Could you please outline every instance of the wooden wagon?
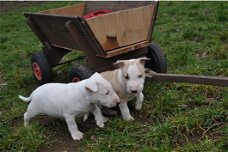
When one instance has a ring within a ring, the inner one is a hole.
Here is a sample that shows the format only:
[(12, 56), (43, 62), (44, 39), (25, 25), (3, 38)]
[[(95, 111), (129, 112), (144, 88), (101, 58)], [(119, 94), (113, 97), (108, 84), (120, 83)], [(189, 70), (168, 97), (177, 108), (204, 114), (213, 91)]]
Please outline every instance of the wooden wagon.
[(100, 72), (111, 69), (113, 68), (113, 64), (116, 60), (136, 58), (146, 56), (152, 60), (146, 64), (146, 67), (154, 71), (148, 71), (147, 78), (151, 80), (178, 82), (183, 82), (207, 84), (228, 87), (228, 78), (216, 77), (168, 74), (161, 74), (167, 72), (167, 63), (165, 55), (158, 45), (152, 43), (152, 34), (158, 8), (158, 2), (144, 1), (127, 1), (119, 1), (111, 2), (107, 1), (99, 2), (86, 2), (61, 8), (52, 9), (36, 13), (24, 13), (28, 24), (36, 35), (43, 45), (42, 52), (34, 53), (31, 58), (32, 69), (35, 77), (39, 84), (43, 84), (52, 81), (52, 67), (58, 65), (63, 56), (72, 51), (80, 51), (84, 53), (85, 57), (85, 65), (75, 65), (69, 72), (69, 81), (79, 81), (87, 78), (95, 71)]
[[(79, 65), (71, 69), (69, 76), (70, 81), (77, 81), (85, 78), (89, 76), (89, 71), (94, 72), (96, 71), (101, 72), (112, 68), (112, 64), (118, 59), (127, 59), (145, 56), (152, 58), (152, 61), (146, 65), (157, 72), (166, 72), (167, 68), (165, 56), (161, 49), (156, 45), (151, 43), (153, 29), (156, 17), (156, 13), (158, 8), (158, 2), (126, 2), (122, 1), (118, 2), (104, 2), (86, 2), (66, 7), (48, 10), (36, 13), (24, 13), (28, 24), (39, 39), (43, 45), (42, 52), (32, 54), (32, 66), (34, 75), (40, 84), (46, 83), (52, 81), (52, 67), (58, 65), (59, 62), (63, 57), (65, 55), (71, 51), (82, 51), (85, 55), (85, 65)], [(104, 10), (110, 10), (110, 12), (105, 14), (100, 14), (91, 18), (87, 18), (91, 12), (100, 13), (98, 12)]]

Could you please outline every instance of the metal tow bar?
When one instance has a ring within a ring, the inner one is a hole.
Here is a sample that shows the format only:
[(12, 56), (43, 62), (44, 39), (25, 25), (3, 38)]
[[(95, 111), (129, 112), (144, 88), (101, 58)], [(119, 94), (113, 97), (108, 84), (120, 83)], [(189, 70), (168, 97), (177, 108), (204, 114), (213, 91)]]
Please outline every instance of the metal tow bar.
[(158, 73), (148, 69), (146, 69), (146, 78), (147, 80), (158, 81), (175, 82), (181, 82), (197, 84), (201, 84), (217, 86), (224, 87), (228, 87), (228, 78), (226, 77), (211, 76), (193, 75), (178, 74), (174, 74)]

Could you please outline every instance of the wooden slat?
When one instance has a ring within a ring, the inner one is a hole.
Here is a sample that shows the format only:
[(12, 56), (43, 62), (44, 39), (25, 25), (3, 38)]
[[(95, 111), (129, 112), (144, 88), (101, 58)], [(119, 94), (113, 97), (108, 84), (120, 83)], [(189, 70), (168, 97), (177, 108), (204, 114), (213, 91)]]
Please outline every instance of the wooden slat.
[(147, 76), (146, 74), (147, 80), (148, 80), (172, 82), (181, 82), (197, 84), (213, 85), (215, 86), (228, 87), (228, 78), (226, 77), (209, 76), (195, 75), (191, 75), (177, 74), (173, 74), (157, 73), (153, 71), (149, 70), (147, 70)]
[(153, 13), (151, 21), (150, 26), (147, 37), (147, 39), (150, 43), (152, 40), (152, 35), (154, 27), (155, 21), (156, 21), (158, 6), (159, 6), (159, 2), (155, 3), (154, 6)]
[(109, 9), (113, 11), (113, 12), (121, 10), (125, 10), (126, 9), (139, 7), (148, 5), (152, 4), (154, 5), (159, 2), (155, 1), (85, 1), (85, 14), (98, 10)]
[(44, 11), (43, 11), (39, 13), (50, 14), (62, 15), (69, 16), (83, 16), (84, 10), (84, 8), (85, 4), (83, 3), (79, 3), (81, 4), (76, 4), (71, 6), (63, 7), (64, 8), (51, 9)]
[(70, 21), (70, 18), (64, 17), (61, 18), (57, 16), (47, 15), (48, 16), (42, 15), (44, 16), (38, 15), (36, 16), (32, 16), (32, 17), (36, 23), (40, 28), (40, 29), (49, 30), (58, 31), (67, 32), (66, 27), (65, 29), (65, 24), (69, 19)]
[(91, 36), (87, 33), (89, 31), (86, 31), (84, 27), (85, 25), (82, 24), (80, 20), (80, 22), (72, 21), (67, 21), (65, 25), (68, 31), (77, 43), (79, 46), (80, 50), (83, 50), (87, 56), (99, 55), (103, 55), (100, 50), (97, 49), (93, 41), (92, 40)]
[(80, 49), (79, 45), (77, 45), (73, 38), (70, 34), (66, 32), (54, 31), (42, 29), (43, 33), (45, 34), (51, 45), (61, 46), (63, 48), (67, 48), (71, 50), (75, 50), (74, 49), (78, 50)]
[[(82, 23), (81, 26), (82, 27), (80, 31), (82, 31), (84, 34), (86, 39), (87, 45), (89, 45), (91, 49), (89, 50), (94, 50), (95, 53), (96, 51), (96, 55), (99, 55), (104, 56), (106, 54), (98, 41), (94, 35), (94, 34), (91, 30), (88, 24), (84, 18), (81, 17), (79, 18), (81, 22), (79, 23)], [(77, 26), (74, 28), (78, 28)]]
[[(148, 33), (151, 25), (151, 22), (153, 13), (154, 5), (147, 5), (149, 6), (145, 6), (116, 12), (93, 18), (87, 20), (87, 22), (94, 33), (95, 36), (105, 51), (108, 51), (116, 48), (121, 47), (142, 41), (147, 40)], [(116, 35), (116, 39), (114, 38), (109, 38), (110, 35)]]
[[(86, 27), (88, 26), (83, 18), (79, 17), (59, 16), (55, 15), (36, 13), (38, 14), (32, 13), (25, 13), (26, 18), (31, 18), (34, 20), (34, 24), (40, 29), (41, 33), (46, 36), (48, 41), (50, 41), (51, 45), (62, 48), (67, 49), (71, 49), (69, 50), (75, 49), (83, 51), (89, 56), (92, 55), (105, 55), (105, 54), (102, 48), (96, 47), (100, 44), (99, 43), (95, 41), (95, 37), (91, 35)], [(67, 27), (67, 23), (68, 23), (71, 22), (70, 29)]]
[(140, 48), (147, 47), (149, 45), (148, 41), (144, 41), (142, 42), (136, 43), (129, 46), (127, 46), (120, 48), (107, 52), (106, 53), (105, 59), (106, 58), (108, 58), (122, 54), (132, 51), (133, 51)]
[(44, 46), (47, 45), (48, 41), (47, 37), (43, 34), (41, 30), (32, 19), (32, 18), (29, 17), (27, 20), (27, 23), (35, 34), (36, 34), (37, 38), (42, 42)]
[(137, 49), (131, 52), (125, 53), (120, 54), (120, 55), (109, 58), (103, 58), (93, 55), (95, 56), (88, 56), (90, 57), (86, 58), (86, 62), (89, 68), (94, 71), (102, 72), (111, 68), (113, 68), (113, 63), (117, 61), (118, 60), (126, 60), (134, 58), (138, 58), (144, 56), (148, 53), (148, 48), (146, 47), (138, 49)]

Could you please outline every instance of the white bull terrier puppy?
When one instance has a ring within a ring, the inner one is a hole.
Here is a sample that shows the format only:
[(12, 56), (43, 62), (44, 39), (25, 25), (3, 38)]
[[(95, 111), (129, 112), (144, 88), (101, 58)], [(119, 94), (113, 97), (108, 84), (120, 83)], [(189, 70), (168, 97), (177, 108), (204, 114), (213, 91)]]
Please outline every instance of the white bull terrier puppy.
[(92, 112), (95, 117), (96, 123), (99, 127), (104, 127), (105, 119), (102, 114), (100, 109), (97, 105), (101, 105), (109, 107), (115, 107), (119, 101), (119, 98), (112, 88), (111, 84), (106, 80), (99, 74), (95, 73), (88, 79), (75, 83), (62, 84), (60, 83), (49, 83), (41, 86), (34, 90), (30, 96), (30, 97), (26, 98), (22, 96), (19, 96), (20, 99), (27, 102), (31, 101), (26, 112), (24, 114), (24, 126), (28, 126), (30, 119), (35, 116), (42, 113), (51, 116), (55, 117), (64, 118), (67, 124), (69, 131), (71, 135), (74, 140), (78, 140), (82, 139), (83, 133), (79, 131), (77, 125), (75, 121), (75, 117), (79, 117), (84, 115), (88, 113), (88, 112)]
[(144, 87), (145, 75), (145, 69), (144, 65), (146, 61), (151, 59), (144, 57), (140, 58), (127, 60), (119, 60), (113, 64), (119, 68), (111, 71), (107, 71), (100, 74), (111, 83), (114, 90), (117, 94), (119, 96), (120, 100), (119, 109), (120, 107), (121, 114), (124, 120), (134, 120), (134, 119), (131, 115), (128, 107), (127, 102), (135, 98), (137, 98), (135, 107), (137, 110), (141, 110), (144, 97), (143, 93), (142, 92)]

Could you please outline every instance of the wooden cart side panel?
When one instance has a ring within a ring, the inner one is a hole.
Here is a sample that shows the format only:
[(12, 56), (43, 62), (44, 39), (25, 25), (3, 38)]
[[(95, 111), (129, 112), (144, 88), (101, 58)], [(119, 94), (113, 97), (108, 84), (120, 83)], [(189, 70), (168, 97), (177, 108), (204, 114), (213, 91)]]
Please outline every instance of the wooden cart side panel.
[(51, 9), (40, 12), (38, 13), (51, 14), (61, 15), (70, 16), (83, 16), (84, 12), (85, 4), (83, 3), (79, 3), (81, 4), (77, 4), (61, 8), (53, 9)]
[(83, 23), (83, 18), (78, 17), (60, 16), (54, 15), (38, 14), (28, 13), (24, 15), (28, 18), (32, 18), (35, 26), (39, 27), (41, 33), (45, 36), (48, 41), (52, 46), (69, 50), (77, 50), (85, 52), (86, 55), (97, 55), (104, 56), (105, 54), (95, 46), (95, 44), (90, 36)]
[(125, 10), (101, 16), (99, 16), (95, 18), (88, 19), (87, 22), (92, 30), (95, 36), (99, 42), (102, 47), (106, 52), (113, 49), (125, 46), (142, 41), (147, 40), (148, 36), (148, 32), (150, 29), (151, 23), (154, 7), (154, 5), (147, 5), (149, 6), (145, 6), (137, 8)]
[(28, 17), (32, 18), (35, 22), (38, 27), (39, 25), (39, 28), (43, 30), (47, 30), (63, 32), (67, 32), (67, 30), (64, 25), (68, 20), (74, 20), (78, 18), (79, 17), (63, 16), (53, 15), (47, 14), (35, 13), (31, 13), (27, 14), (26, 12), (25, 16)]
[(103, 49), (102, 47), (95, 36), (88, 24), (84, 18), (80, 17), (81, 23), (84, 25), (81, 27), (84, 27), (84, 32), (86, 33), (88, 41), (86, 42), (88, 42), (91, 47), (92, 45), (92, 51), (93, 49), (96, 53), (96, 55), (101, 56), (106, 56), (106, 54)]
[(157, 15), (158, 8), (159, 4), (159, 2), (158, 2), (154, 4), (153, 14), (152, 17), (150, 27), (147, 38), (147, 39), (150, 43), (152, 40), (153, 29), (154, 29), (156, 19)]
[(78, 50), (80, 49), (78, 44), (74, 39), (70, 33), (69, 35), (69, 33), (65, 26), (65, 23), (70, 20), (74, 20), (78, 21), (78, 18), (76, 17), (67, 17), (54, 15), (36, 14), (25, 14), (26, 17), (30, 16), (36, 25), (47, 39), (51, 45), (60, 46), (65, 49), (74, 50)]
[(48, 40), (41, 30), (30, 17), (29, 17), (26, 22), (35, 34), (42, 44), (48, 48), (50, 48)]
[(152, 4), (154, 5), (158, 2), (154, 1), (95, 1), (97, 2), (93, 1), (86, 1), (85, 4), (85, 14), (98, 10), (109, 9), (115, 12), (116, 11), (132, 8), (134, 8), (148, 5)]
[(48, 39), (51, 45), (58, 46), (62, 48), (65, 48), (71, 50), (80, 50), (79, 44), (76, 41), (75, 43), (73, 36), (66, 32), (53, 31), (44, 29), (41, 31), (43, 31)]
[(99, 55), (103, 56), (104, 54), (105, 53), (101, 51), (103, 50), (99, 50), (96, 46), (85, 27), (85, 26), (82, 22), (82, 18), (79, 18), (80, 21), (74, 21), (76, 20), (68, 21), (66, 24), (66, 28), (67, 28), (69, 32), (79, 44), (82, 51), (83, 50), (86, 54), (88, 56), (92, 56)]

